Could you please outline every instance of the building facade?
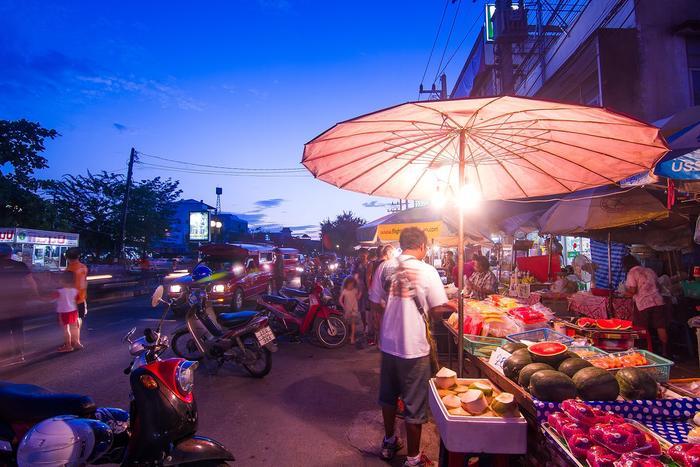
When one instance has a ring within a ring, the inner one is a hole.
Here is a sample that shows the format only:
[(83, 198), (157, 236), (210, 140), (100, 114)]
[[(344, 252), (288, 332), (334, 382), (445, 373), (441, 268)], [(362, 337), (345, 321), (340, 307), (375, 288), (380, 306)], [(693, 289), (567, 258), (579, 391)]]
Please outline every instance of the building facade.
[[(570, 1), (527, 2), (527, 39), (512, 44), (513, 94), (540, 98), (607, 107), (649, 122), (653, 122), (700, 103), (700, 0), (574, 0)], [(490, 42), (488, 34), (490, 23), (486, 22), (454, 87), (451, 97), (472, 97), (502, 94), (503, 48), (496, 38)]]

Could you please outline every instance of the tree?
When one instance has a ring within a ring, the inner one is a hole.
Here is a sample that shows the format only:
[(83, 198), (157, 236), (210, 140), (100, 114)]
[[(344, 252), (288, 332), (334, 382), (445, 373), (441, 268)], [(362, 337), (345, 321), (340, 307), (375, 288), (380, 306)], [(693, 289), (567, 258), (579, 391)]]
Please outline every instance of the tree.
[(54, 139), (58, 134), (55, 130), (43, 128), (40, 124), (21, 119), (16, 121), (0, 120), (0, 225), (11, 226), (21, 225), (37, 228), (50, 228), (51, 206), (36, 193), (38, 189), (43, 187), (43, 182), (34, 177), (35, 170), (48, 167), (47, 159), (39, 154), (45, 150), (44, 142), (46, 138)]
[(352, 211), (344, 212), (339, 215), (332, 221), (328, 218), (320, 224), (322, 234), (328, 236), (336, 252), (346, 255), (352, 255), (354, 251), (354, 247), (357, 243), (356, 235), (357, 229), (366, 223), (364, 219), (355, 216)]
[[(113, 252), (121, 233), (121, 213), (126, 183), (124, 175), (104, 172), (77, 176), (69, 175), (58, 181), (54, 181), (49, 184), (48, 191), (55, 201), (56, 208), (63, 227), (80, 233), (84, 246), (98, 257)], [(132, 188), (127, 219), (127, 245), (137, 248), (143, 252), (147, 251), (154, 241), (163, 237), (172, 215), (171, 205), (180, 196), (179, 181), (157, 178), (136, 181)]]

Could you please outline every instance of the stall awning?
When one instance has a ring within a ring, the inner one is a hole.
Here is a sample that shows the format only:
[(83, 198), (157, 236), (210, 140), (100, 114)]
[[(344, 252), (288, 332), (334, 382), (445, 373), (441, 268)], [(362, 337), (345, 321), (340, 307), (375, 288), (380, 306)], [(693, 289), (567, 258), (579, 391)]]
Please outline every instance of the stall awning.
[(677, 180), (700, 180), (700, 147), (696, 148), (684, 149), (671, 151), (659, 161), (653, 171), (654, 175), (660, 176)]

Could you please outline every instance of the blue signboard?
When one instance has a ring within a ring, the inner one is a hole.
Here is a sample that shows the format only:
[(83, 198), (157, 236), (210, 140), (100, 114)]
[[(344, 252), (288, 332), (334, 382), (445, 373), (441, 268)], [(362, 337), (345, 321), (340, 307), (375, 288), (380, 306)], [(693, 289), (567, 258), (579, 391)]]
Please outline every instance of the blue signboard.
[(687, 149), (671, 151), (658, 162), (654, 169), (654, 174), (660, 176), (672, 179), (681, 180), (700, 180), (700, 148)]

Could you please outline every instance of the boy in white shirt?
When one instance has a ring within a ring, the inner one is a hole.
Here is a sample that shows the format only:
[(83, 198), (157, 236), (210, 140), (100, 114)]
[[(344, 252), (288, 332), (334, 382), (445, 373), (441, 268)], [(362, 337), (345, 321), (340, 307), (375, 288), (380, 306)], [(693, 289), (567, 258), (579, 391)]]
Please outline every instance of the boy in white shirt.
[(80, 341), (80, 329), (78, 319), (78, 309), (77, 302), (79, 291), (74, 286), (74, 277), (73, 273), (69, 271), (64, 271), (60, 277), (61, 287), (57, 289), (54, 295), (59, 324), (63, 330), (64, 336), (64, 345), (58, 348), (58, 352), (69, 352), (84, 348)]

